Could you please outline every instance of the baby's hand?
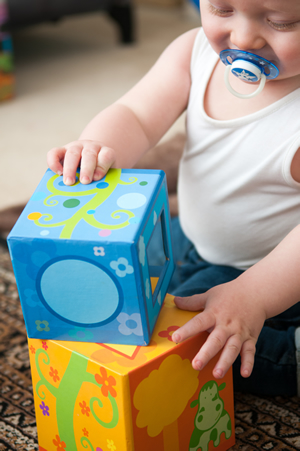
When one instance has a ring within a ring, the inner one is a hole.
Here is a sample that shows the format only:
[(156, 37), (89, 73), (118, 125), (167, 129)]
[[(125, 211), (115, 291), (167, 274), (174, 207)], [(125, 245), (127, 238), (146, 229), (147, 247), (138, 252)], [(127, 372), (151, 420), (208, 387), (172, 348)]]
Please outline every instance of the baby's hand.
[(96, 141), (88, 140), (77, 140), (79, 141), (74, 141), (64, 146), (51, 149), (47, 155), (47, 161), (49, 168), (59, 175), (63, 175), (63, 180), (66, 185), (71, 185), (75, 183), (77, 169), (80, 164), (80, 181), (84, 184), (99, 180), (104, 177), (108, 170), (115, 163), (115, 153), (113, 149), (107, 147)]
[(204, 310), (197, 315), (173, 334), (172, 339), (177, 343), (206, 330), (210, 333), (207, 339), (193, 360), (192, 364), (194, 369), (200, 370), (222, 349), (221, 355), (213, 371), (213, 377), (222, 378), (240, 353), (241, 357), (241, 376), (246, 377), (250, 376), (254, 365), (255, 347), (257, 340), (267, 315), (255, 296), (248, 293), (238, 279), (231, 282), (214, 287), (205, 293), (184, 298), (175, 297), (175, 303), (180, 309), (193, 311)]

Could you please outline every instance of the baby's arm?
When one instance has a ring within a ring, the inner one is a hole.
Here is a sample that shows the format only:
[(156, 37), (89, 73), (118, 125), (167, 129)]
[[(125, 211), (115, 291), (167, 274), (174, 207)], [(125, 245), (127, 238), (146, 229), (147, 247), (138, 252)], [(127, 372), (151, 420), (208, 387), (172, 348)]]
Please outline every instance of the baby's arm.
[(175, 298), (176, 305), (182, 309), (196, 311), (203, 309), (203, 313), (200, 313), (173, 334), (173, 341), (178, 343), (198, 333), (206, 330), (210, 333), (205, 343), (193, 360), (193, 368), (200, 370), (222, 349), (220, 357), (213, 371), (214, 378), (222, 378), (240, 352), (241, 356), (241, 376), (248, 377), (251, 373), (253, 368), (255, 352), (255, 345), (265, 320), (279, 314), (300, 301), (300, 251), (300, 226), (297, 226), (271, 253), (232, 282), (217, 286), (202, 294), (184, 298)]
[(163, 53), (156, 63), (140, 82), (116, 102), (98, 114), (87, 126), (78, 140), (61, 147), (52, 149), (48, 154), (47, 159), (48, 165), (54, 172), (64, 175), (64, 182), (69, 185), (75, 182), (76, 170), (81, 162), (81, 183), (87, 183), (102, 178), (110, 167), (132, 167), (145, 152), (155, 145), (186, 108), (190, 89), (190, 62), (193, 45), (198, 30), (194, 29), (177, 38)]

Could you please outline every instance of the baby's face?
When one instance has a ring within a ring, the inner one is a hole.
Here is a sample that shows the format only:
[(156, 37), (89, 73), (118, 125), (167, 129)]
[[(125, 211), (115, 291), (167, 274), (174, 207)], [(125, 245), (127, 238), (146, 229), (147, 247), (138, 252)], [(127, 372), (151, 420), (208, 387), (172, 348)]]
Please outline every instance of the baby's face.
[(279, 68), (279, 75), (278, 80), (298, 76), (300, 81), (300, 0), (200, 0), (202, 23), (205, 33), (213, 49), (218, 53), (227, 48), (245, 50), (259, 55), (273, 62)]

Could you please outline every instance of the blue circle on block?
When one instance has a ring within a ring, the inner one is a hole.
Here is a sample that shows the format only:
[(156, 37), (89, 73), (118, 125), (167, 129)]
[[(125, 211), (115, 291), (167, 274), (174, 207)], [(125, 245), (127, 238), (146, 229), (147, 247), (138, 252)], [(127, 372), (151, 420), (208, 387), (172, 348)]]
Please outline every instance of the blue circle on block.
[(31, 198), (31, 201), (39, 201), (45, 199), (47, 195), (45, 192), (37, 192), (33, 194)]
[(87, 213), (89, 215), (91, 215), (95, 213), (97, 211), (93, 210), (88, 210)]
[(100, 182), (95, 186), (99, 189), (105, 189), (110, 185), (106, 182)]
[(146, 196), (140, 193), (129, 193), (123, 195), (119, 197), (117, 201), (117, 205), (121, 208), (126, 209), (135, 209), (140, 207), (144, 205), (147, 201), (147, 200)]
[(109, 323), (118, 316), (122, 309), (123, 305), (123, 295), (121, 287), (116, 277), (112, 274), (103, 266), (91, 260), (74, 256), (66, 256), (68, 257), (56, 258), (46, 263), (39, 271), (36, 282), (38, 295), (45, 307), (54, 315), (63, 321), (77, 326), (90, 327), (95, 327)]

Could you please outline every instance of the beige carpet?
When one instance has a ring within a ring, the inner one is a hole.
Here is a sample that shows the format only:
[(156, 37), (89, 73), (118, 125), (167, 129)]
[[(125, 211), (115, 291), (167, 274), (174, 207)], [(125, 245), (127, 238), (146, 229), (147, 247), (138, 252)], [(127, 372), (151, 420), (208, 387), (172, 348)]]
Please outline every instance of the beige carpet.
[[(39, 182), (46, 168), (46, 153), (52, 147), (63, 144), (77, 138), (83, 128), (94, 115), (119, 97), (138, 81), (151, 66), (166, 46), (175, 38), (184, 32), (199, 25), (200, 19), (196, 9), (187, 3), (184, 7), (166, 8), (139, 6), (136, 9), (136, 29), (137, 40), (134, 45), (123, 46), (118, 43), (116, 25), (104, 14), (92, 14), (68, 18), (56, 24), (45, 24), (20, 31), (13, 36), (16, 70), (16, 96), (14, 100), (0, 104), (0, 166), (1, 170), (0, 185), (0, 209), (26, 202)], [(184, 118), (180, 118), (167, 136), (184, 129)]]

